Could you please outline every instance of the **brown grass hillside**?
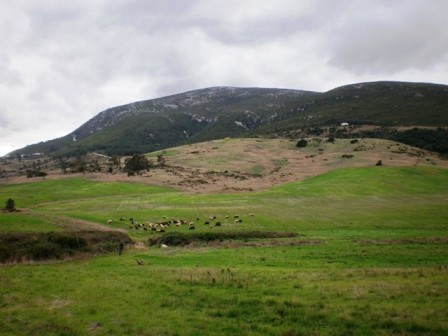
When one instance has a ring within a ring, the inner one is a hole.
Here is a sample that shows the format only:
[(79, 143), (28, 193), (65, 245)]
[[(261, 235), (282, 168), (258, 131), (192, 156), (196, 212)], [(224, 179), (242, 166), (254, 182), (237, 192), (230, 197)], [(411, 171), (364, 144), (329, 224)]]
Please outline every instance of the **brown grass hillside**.
[[(399, 166), (432, 165), (448, 168), (448, 160), (441, 158), (438, 154), (390, 141), (377, 139), (337, 139), (333, 144), (321, 138), (309, 139), (306, 147), (300, 148), (296, 147), (296, 142), (279, 139), (231, 139), (217, 140), (172, 148), (168, 150), (149, 154), (149, 157), (154, 157), (158, 154), (165, 154), (166, 167), (152, 170), (138, 177), (131, 177), (127, 179), (160, 185), (172, 186), (186, 191), (203, 192), (258, 190), (283, 183), (301, 180), (340, 168), (374, 166), (380, 159), (383, 166)], [(103, 175), (99, 178), (113, 179), (115, 177)], [(121, 180), (124, 176), (115, 176), (116, 180)]]
[[(148, 154), (148, 158), (157, 163), (156, 156), (162, 154), (165, 158), (165, 166), (155, 168), (138, 176), (129, 177), (124, 173), (83, 173), (84, 177), (105, 181), (131, 181), (172, 187), (189, 192), (207, 192), (260, 190), (274, 185), (301, 180), (340, 168), (374, 166), (380, 161), (385, 166), (415, 166), (428, 165), (448, 168), (448, 160), (437, 154), (402, 144), (380, 139), (336, 139), (334, 143), (321, 138), (310, 138), (306, 147), (298, 148), (296, 142), (283, 139), (235, 139), (228, 139), (208, 141), (201, 143), (186, 145)], [(1, 180), (8, 183), (38, 180), (43, 178), (14, 177)], [(56, 168), (45, 179), (52, 179), (70, 176), (75, 174), (63, 174)]]

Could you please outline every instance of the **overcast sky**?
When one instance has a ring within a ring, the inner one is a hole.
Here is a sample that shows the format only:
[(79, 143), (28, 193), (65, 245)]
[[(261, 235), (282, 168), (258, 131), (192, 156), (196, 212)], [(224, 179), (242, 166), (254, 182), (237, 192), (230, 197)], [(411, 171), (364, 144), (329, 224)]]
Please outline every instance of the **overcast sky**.
[(0, 156), (27, 145), (66, 135), (100, 112), (110, 107), (211, 86), (272, 87), (324, 91), (343, 85), (366, 81), (391, 80), (448, 84), (448, 0), (68, 0), (0, 0)]

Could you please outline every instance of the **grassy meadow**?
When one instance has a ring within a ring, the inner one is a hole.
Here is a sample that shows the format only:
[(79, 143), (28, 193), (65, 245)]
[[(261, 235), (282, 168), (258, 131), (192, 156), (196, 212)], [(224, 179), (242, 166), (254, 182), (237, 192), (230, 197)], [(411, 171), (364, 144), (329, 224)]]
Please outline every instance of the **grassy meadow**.
[[(278, 231), (297, 233), (293, 238), (245, 238), (163, 248), (156, 246), (140, 248), (127, 246), (120, 257), (117, 253), (95, 256), (90, 258), (2, 265), (0, 269), (0, 334), (5, 335), (441, 335), (448, 333), (448, 170), (434, 167), (381, 167), (339, 169), (301, 182), (289, 183), (258, 192), (207, 194), (184, 193), (171, 189), (133, 183), (99, 182), (82, 179), (66, 179), (0, 186), (0, 201), (13, 198), (20, 212), (0, 213), (0, 232), (53, 231), (64, 230), (64, 220), (98, 223), (126, 231), (135, 242), (145, 242), (161, 233), (134, 229), (128, 218), (142, 223), (163, 221), (165, 217), (183, 219), (194, 223), (195, 230), (189, 230), (187, 225), (168, 227), (167, 232), (179, 232), (186, 235), (208, 232)], [(204, 225), (204, 221), (221, 221), (221, 227)], [(143, 265), (137, 266), (136, 259), (143, 259)], [(234, 215), (243, 221), (235, 224)]]

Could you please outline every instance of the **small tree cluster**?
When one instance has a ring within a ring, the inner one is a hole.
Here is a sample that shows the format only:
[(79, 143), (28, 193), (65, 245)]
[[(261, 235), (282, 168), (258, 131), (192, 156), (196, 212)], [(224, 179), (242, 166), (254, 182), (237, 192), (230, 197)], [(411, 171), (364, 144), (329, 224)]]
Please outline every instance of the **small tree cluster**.
[(130, 158), (126, 159), (125, 164), (124, 170), (128, 173), (129, 176), (135, 175), (136, 172), (139, 172), (143, 170), (149, 170), (152, 164), (151, 163), (144, 155), (135, 155)]

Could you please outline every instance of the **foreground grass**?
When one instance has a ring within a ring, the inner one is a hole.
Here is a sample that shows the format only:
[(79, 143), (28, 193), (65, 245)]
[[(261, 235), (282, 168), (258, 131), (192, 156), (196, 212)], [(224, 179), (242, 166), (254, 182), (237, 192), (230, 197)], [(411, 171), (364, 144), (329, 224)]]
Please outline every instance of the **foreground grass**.
[[(189, 195), (171, 190), (128, 184), (100, 184), (83, 180), (61, 181), (51, 189), (44, 183), (24, 184), (0, 189), (0, 197), (15, 199), (17, 206), (24, 204), (33, 209), (33, 214), (51, 214), (103, 223), (112, 218), (111, 227), (126, 229), (134, 239), (145, 241), (159, 235), (129, 227), (129, 221), (119, 221), (120, 217), (132, 217), (141, 222), (163, 220), (163, 216), (188, 219), (195, 222), (195, 235), (211, 232), (235, 233), (255, 230), (295, 232), (298, 236), (278, 239), (251, 239), (239, 241), (224, 241), (219, 244), (200, 243), (193, 247), (152, 248), (145, 250), (127, 248), (122, 256), (110, 255), (85, 260), (44, 264), (19, 264), (0, 267), (0, 329), (4, 335), (326, 335), (448, 335), (448, 236), (448, 171), (440, 169), (372, 167), (373, 168), (340, 170), (299, 183), (293, 183), (258, 193), (210, 195)], [(219, 216), (223, 226), (211, 228), (203, 223), (211, 215)], [(45, 231), (43, 224), (30, 215), (23, 223)], [(11, 230), (14, 220), (9, 214), (0, 214), (0, 225), (8, 218), (7, 231)], [(168, 231), (190, 234), (188, 226), (170, 227)], [(235, 213), (244, 223), (233, 223)], [(138, 267), (135, 259), (142, 259), (144, 264)]]
[[(29, 265), (2, 267), (1, 274), (2, 319), (0, 325), (4, 335), (32, 334), (37, 335), (194, 335), (202, 334), (219, 335), (286, 335), (315, 334), (319, 335), (444, 334), (448, 333), (446, 298), (448, 294), (448, 267), (426, 262), (417, 249), (410, 253), (405, 245), (396, 247), (395, 257), (406, 261), (397, 255), (404, 252), (408, 258), (417, 260), (405, 268), (391, 258), (385, 261), (374, 253), (364, 261), (359, 256), (347, 266), (342, 262), (328, 264), (314, 254), (325, 255), (328, 262), (332, 250), (340, 250), (339, 257), (348, 252), (332, 246), (290, 248), (282, 247), (262, 248), (173, 250), (167, 251), (158, 249), (147, 252), (126, 251), (125, 255), (100, 257), (86, 261), (60, 263), (48, 265)], [(144, 258), (144, 266), (136, 266), (135, 258)]]

